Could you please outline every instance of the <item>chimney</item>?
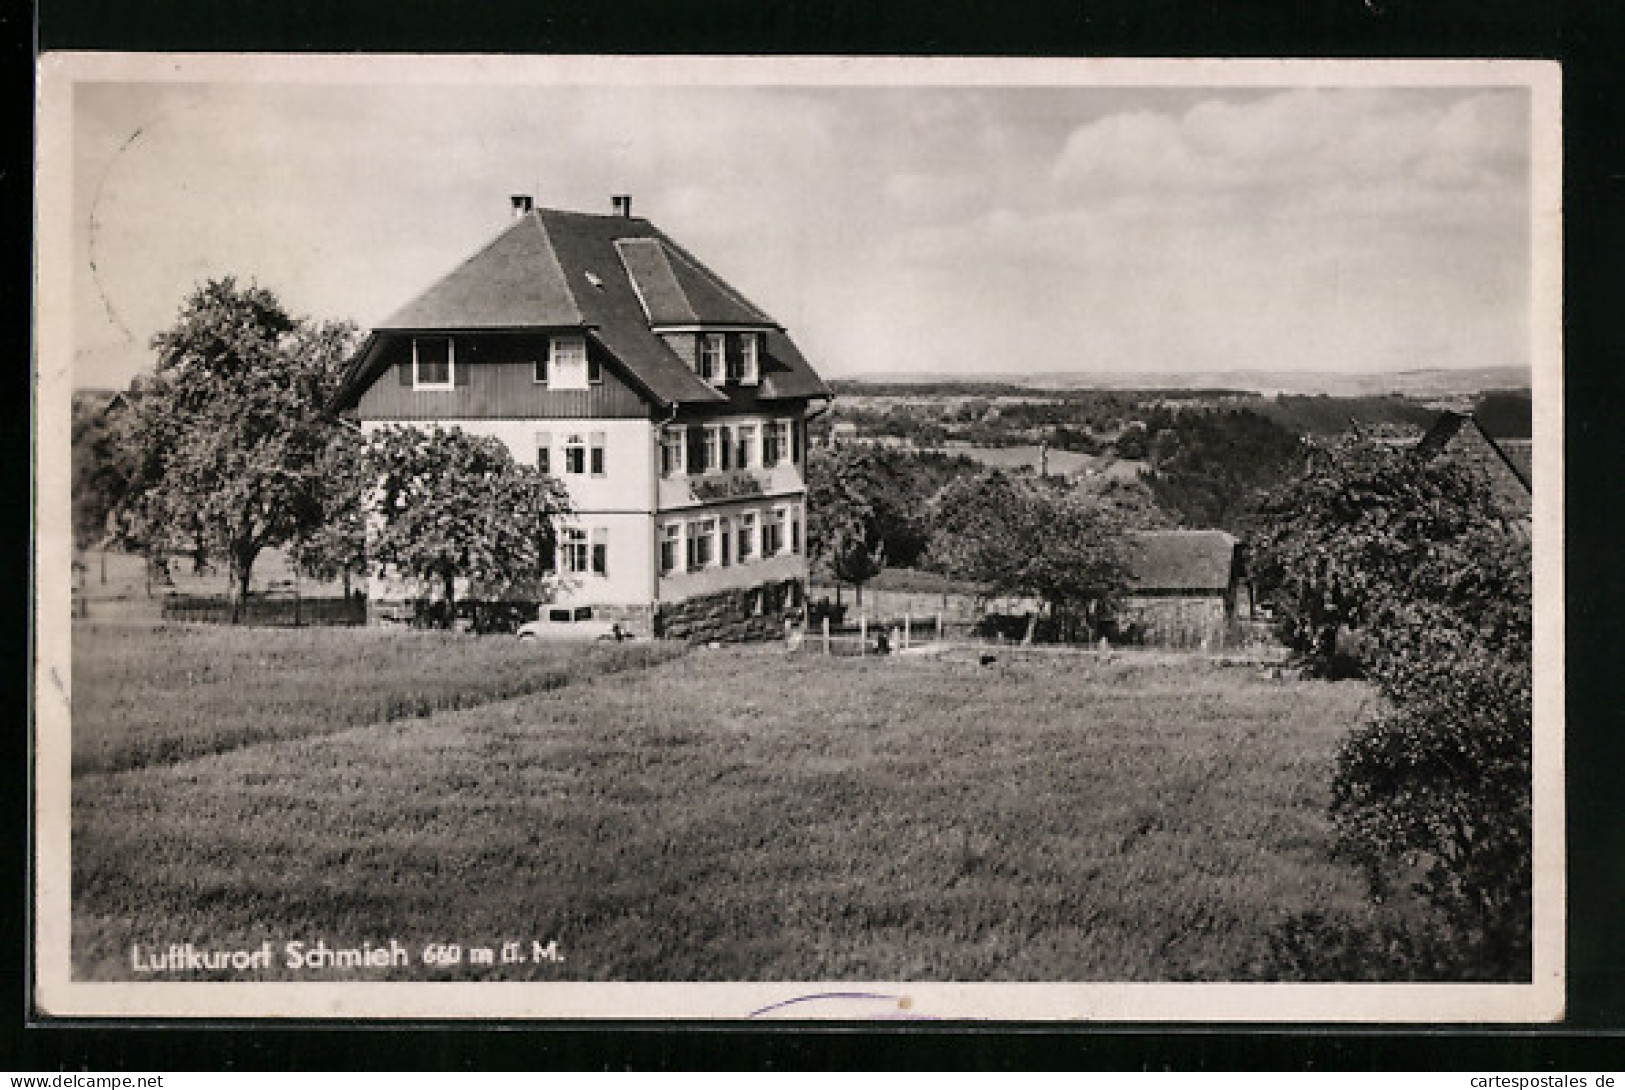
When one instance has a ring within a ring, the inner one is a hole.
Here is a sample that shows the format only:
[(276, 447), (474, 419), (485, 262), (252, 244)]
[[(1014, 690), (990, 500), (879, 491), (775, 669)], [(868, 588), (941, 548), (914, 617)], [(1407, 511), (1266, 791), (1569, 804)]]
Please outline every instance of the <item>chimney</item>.
[(631, 194), (613, 194), (612, 199), (613, 214), (624, 217), (631, 217)]
[(510, 198), (513, 218), (518, 220), (533, 210), (533, 196), (526, 194), (512, 194)]

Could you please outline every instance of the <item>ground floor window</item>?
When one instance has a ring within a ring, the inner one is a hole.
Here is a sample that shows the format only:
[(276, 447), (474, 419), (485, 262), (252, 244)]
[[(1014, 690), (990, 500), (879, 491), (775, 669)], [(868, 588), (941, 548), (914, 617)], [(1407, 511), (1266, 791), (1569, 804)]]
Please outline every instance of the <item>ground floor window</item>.
[(715, 518), (695, 521), (688, 523), (688, 547), (687, 566), (690, 571), (705, 569), (715, 565), (717, 556), (716, 540), (717, 524)]
[(588, 534), (585, 530), (570, 528), (566, 528), (561, 535), (559, 568), (563, 571), (572, 574), (583, 574), (589, 571), (590, 559)]
[(678, 523), (668, 523), (661, 528), (660, 557), (662, 574), (670, 574), (679, 569), (679, 560), (682, 555), (682, 525)]
[(607, 576), (608, 545), (607, 540), (608, 530), (603, 528), (596, 528), (591, 531), (591, 570), (594, 575)]

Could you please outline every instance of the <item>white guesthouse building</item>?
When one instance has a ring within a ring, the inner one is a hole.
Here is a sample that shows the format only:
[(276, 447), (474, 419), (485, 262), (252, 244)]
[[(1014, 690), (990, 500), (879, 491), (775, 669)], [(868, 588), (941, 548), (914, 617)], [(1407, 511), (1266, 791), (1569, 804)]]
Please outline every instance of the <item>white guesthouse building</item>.
[[(778, 629), (784, 611), (800, 605), (805, 591), (805, 422), (810, 406), (826, 404), (830, 393), (779, 325), (645, 219), (631, 217), (629, 198), (617, 197), (610, 216), (537, 209), (523, 196), (513, 198), (514, 220), (496, 239), (373, 330), (346, 376), (338, 407), (353, 410), (365, 431), (389, 424), (450, 428), (501, 439), (517, 460), (538, 466), (565, 484), (575, 512), (561, 531), (551, 598), (557, 605), (588, 605), (639, 632), (694, 637), (745, 635)], [(370, 592), (377, 607), (405, 593), (399, 584), (374, 579)]]

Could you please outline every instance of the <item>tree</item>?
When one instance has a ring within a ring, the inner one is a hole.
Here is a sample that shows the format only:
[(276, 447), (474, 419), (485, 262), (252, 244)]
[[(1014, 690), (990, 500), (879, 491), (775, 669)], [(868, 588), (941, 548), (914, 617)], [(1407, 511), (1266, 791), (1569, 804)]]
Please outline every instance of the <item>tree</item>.
[(1352, 439), (1325, 453), (1269, 506), (1275, 518), (1261, 553), (1297, 648), (1323, 667), (1329, 664), (1331, 631), (1342, 626), (1363, 635), (1359, 665), (1383, 697), (1377, 712), (1340, 744), (1332, 787), (1339, 853), (1364, 867), (1376, 898), (1405, 880), (1435, 912), (1445, 941), (1426, 941), (1429, 974), (1501, 979), (1528, 978), (1531, 916), (1532, 591), (1529, 540), (1519, 524), (1502, 518), (1484, 474), (1470, 467), (1419, 460), (1408, 451)]
[(110, 532), (109, 520), (128, 486), (126, 466), (119, 449), (118, 409), (101, 400), (75, 395), (72, 406), (72, 518), (75, 547), (84, 550), (105, 542)]
[(517, 464), (501, 440), (469, 435), (456, 428), (428, 430), (395, 425), (375, 433), (368, 441), (366, 465), (373, 485), (367, 509), (374, 527), (370, 558), (384, 575), (386, 566), (441, 593), (447, 626), (455, 616), (458, 579), (465, 581), (473, 597), (489, 599), (536, 593), (552, 566), (556, 541), (555, 521), (571, 513), (563, 486), (533, 467)]
[(1362, 633), (1371, 636), (1383, 614), (1423, 594), (1414, 577), (1431, 556), (1480, 525), (1502, 525), (1501, 513), (1482, 473), (1448, 460), (1421, 460), (1408, 449), (1354, 437), (1316, 452), (1303, 474), (1274, 493), (1260, 505), (1253, 572), (1262, 598), (1272, 602), (1281, 620), (1283, 638), (1313, 671), (1335, 675), (1359, 671), (1365, 663), (1339, 648), (1339, 634)]
[(909, 566), (921, 556), (930, 537), (922, 516), (939, 470), (908, 453), (867, 446), (846, 446), (809, 452), (807, 494), (809, 555), (821, 562), (838, 582), (856, 586), (860, 605), (863, 585), (890, 564)]
[(317, 472), (327, 487), (307, 499), (311, 506), (305, 511), (289, 550), (294, 565), (303, 575), (326, 581), (342, 578), (346, 600), (350, 597), (352, 577), (364, 573), (367, 567), (366, 498), (373, 483), (367, 464), (365, 444), (347, 422), (335, 428), (321, 457)]
[[(1104, 508), (1063, 484), (1034, 478), (1016, 478), (996, 470), (946, 486), (936, 504), (937, 531), (931, 546), (936, 559), (950, 574), (979, 584), (988, 596), (1014, 595), (1036, 597), (1069, 637), (1080, 620), (1091, 639), (1107, 609), (1126, 582), (1126, 568), (1118, 545), (1119, 529)], [(1033, 636), (1037, 614), (1029, 622), (1027, 638)]]
[(1431, 554), (1411, 579), (1409, 596), (1376, 616), (1376, 650), (1369, 670), (1385, 699), (1381, 710), (1339, 746), (1332, 803), (1341, 853), (1363, 865), (1378, 895), (1402, 876), (1415, 876), (1414, 887), (1441, 916), (1454, 940), (1450, 963), (1468, 974), (1507, 980), (1528, 975), (1531, 932), (1532, 606), (1529, 542), (1523, 535), (1493, 523), (1474, 528)]
[(314, 324), (292, 317), (270, 292), (252, 285), (241, 289), (231, 277), (204, 283), (184, 302), (176, 324), (153, 339), (158, 358), (154, 374), (131, 387), (128, 411), (121, 415), (121, 439), (130, 463), (130, 485), (115, 515), (121, 538), (160, 554), (177, 547), (192, 551), (200, 564), (212, 555), (228, 560), (234, 620), (241, 618), (255, 561), (264, 549), (288, 543), (307, 527), (325, 483), (320, 472), (333, 425), (326, 411), (356, 336), (349, 323)]

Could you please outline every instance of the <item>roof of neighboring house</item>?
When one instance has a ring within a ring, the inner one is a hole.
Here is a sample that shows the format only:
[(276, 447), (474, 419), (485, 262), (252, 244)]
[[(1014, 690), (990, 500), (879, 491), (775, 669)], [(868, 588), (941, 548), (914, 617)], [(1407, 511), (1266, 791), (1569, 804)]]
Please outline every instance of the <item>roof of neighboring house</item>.
[(768, 398), (827, 397), (827, 388), (777, 324), (644, 218), (538, 209), (521, 216), (491, 242), (377, 326), (348, 373), (339, 404), (353, 404), (378, 371), (378, 342), (393, 335), (435, 331), (461, 332), (584, 329), (627, 369), (636, 385), (662, 404), (726, 402), (727, 396), (697, 376), (654, 330), (659, 326), (754, 326), (766, 334), (757, 396)]
[(1492, 437), (1473, 416), (1444, 410), (1413, 448), (1418, 457), (1425, 461), (1436, 457), (1444, 451), (1469, 424), (1506, 466), (1526, 491), (1531, 489), (1531, 463), (1532, 453), (1528, 445), (1520, 444), (1516, 454)]
[(1130, 575), (1128, 592), (1143, 591), (1201, 590), (1224, 591), (1230, 587), (1237, 539), (1227, 532), (1216, 530), (1132, 531), (1126, 535), (1125, 552)]

